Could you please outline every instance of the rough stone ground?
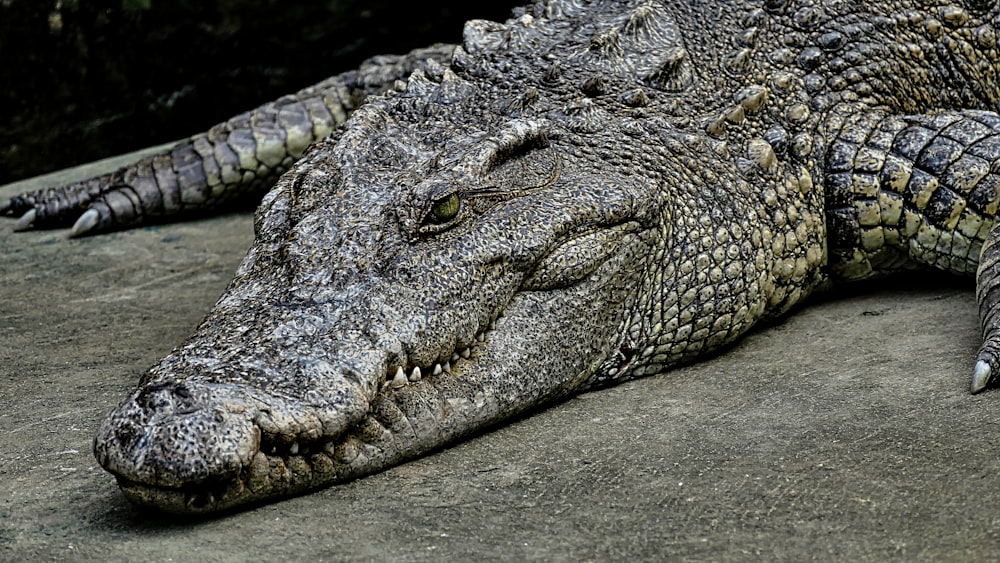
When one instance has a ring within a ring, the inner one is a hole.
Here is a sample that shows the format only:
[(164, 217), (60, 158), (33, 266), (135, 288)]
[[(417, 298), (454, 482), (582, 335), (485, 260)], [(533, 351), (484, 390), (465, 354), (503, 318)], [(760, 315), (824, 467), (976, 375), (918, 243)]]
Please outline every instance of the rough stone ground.
[[(252, 237), (249, 214), (67, 241), (64, 230), (12, 234), (13, 220), (0, 223), (0, 560), (285, 560), (308, 555), (313, 560), (680, 560), (1000, 560), (1000, 390), (970, 397), (965, 387), (979, 336), (971, 282), (934, 276), (860, 288), (815, 302), (776, 326), (761, 329), (718, 357), (663, 375), (580, 396), (446, 450), (376, 475), (276, 504), (205, 521), (161, 519), (131, 507), (91, 456), (91, 440), (99, 420), (133, 385), (140, 373), (188, 335), (223, 289)], [(59, 181), (35, 178), (28, 185)]]

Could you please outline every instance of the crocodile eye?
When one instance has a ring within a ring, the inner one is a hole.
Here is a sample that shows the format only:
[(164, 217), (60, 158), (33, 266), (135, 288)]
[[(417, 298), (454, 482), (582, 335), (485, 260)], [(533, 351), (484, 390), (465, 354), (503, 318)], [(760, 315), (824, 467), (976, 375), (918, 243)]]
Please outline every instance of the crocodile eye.
[(427, 219), (430, 223), (440, 225), (448, 222), (452, 220), (457, 216), (460, 209), (460, 199), (457, 193), (452, 193), (442, 198), (434, 201)]

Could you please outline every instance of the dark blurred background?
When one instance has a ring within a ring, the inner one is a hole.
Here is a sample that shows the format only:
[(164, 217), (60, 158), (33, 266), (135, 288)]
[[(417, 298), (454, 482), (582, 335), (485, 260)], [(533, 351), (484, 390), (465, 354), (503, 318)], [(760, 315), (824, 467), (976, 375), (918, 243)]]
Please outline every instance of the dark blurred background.
[(448, 0), (425, 0), (414, 2), (332, 0), (324, 2), (265, 0), (0, 0), (0, 184), (191, 135), (231, 116), (345, 70), (353, 69), (363, 59), (376, 54), (400, 53), (435, 42), (460, 42), (463, 21), (473, 18), (504, 20), (518, 1), (460, 2)]

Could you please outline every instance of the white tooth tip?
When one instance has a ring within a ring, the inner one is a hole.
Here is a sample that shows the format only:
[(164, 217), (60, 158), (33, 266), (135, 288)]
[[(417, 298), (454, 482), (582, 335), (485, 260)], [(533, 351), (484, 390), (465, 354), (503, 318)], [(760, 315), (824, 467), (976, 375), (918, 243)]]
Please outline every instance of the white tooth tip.
[(400, 387), (406, 384), (408, 381), (404, 371), (400, 366), (396, 372), (396, 373), (391, 382), (391, 386), (394, 388)]
[(485, 334), (483, 333), (478, 333), (476, 336), (476, 340), (479, 342), (484, 342), (485, 340)]
[(467, 359), (471, 356), (471, 352), (470, 348), (465, 348), (460, 352), (460, 356), (465, 359)]
[(451, 371), (451, 364), (450, 362), (446, 362), (443, 367), (443, 371), (450, 373)]
[(296, 440), (291, 446), (288, 452), (292, 455), (297, 455), (299, 451), (299, 444)]
[(458, 353), (453, 353), (453, 354), (450, 359), (450, 362), (454, 362), (458, 360), (460, 356), (459, 355)]
[(439, 375), (441, 374), (443, 370), (441, 364), (437, 363), (439, 364), (435, 364), (433, 371), (433, 375)]
[(421, 380), (422, 376), (421, 371), (419, 367), (414, 367), (409, 377), (409, 381), (415, 382)]

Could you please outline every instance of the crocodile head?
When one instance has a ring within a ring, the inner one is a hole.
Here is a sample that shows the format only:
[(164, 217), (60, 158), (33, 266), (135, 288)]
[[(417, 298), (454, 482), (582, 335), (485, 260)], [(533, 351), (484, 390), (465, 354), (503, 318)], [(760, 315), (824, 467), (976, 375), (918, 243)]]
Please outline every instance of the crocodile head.
[(415, 127), (392, 116), (401, 114), (374, 105), (361, 111), (337, 145), (317, 147), (270, 193), (257, 215), (257, 239), (233, 282), (194, 336), (144, 376), (140, 386), (103, 424), (96, 441), (96, 455), (134, 501), (174, 510), (214, 510), (245, 502), (289, 494), (384, 468), (626, 368), (631, 351), (628, 327), (659, 223), (650, 180), (589, 156), (591, 150), (539, 120), (494, 120), (495, 127), (460, 127), (443, 112), (440, 121)]
[(533, 90), (508, 92), (505, 80), (473, 82), (441, 68), (438, 77), (417, 72), (407, 86), (358, 110), (337, 139), (315, 146), (269, 193), (256, 215), (256, 240), (228, 289), (192, 337), (151, 370), (100, 427), (94, 453), (132, 501), (177, 512), (208, 512), (293, 494), (386, 468), (575, 390), (626, 375), (642, 337), (637, 311), (641, 285), (652, 286), (670, 213), (661, 200), (660, 174), (638, 164), (657, 159), (651, 136), (661, 135), (662, 125), (580, 119), (579, 108)]

